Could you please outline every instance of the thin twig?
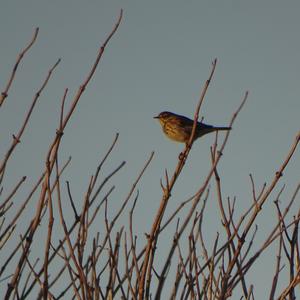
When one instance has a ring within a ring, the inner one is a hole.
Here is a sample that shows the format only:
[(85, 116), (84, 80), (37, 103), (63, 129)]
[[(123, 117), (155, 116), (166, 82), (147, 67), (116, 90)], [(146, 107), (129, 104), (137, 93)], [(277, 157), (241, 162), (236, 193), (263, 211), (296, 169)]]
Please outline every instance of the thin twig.
[(16, 62), (12, 71), (11, 75), (5, 88), (3, 92), (1, 93), (0, 98), (0, 108), (4, 101), (8, 95), (8, 92), (15, 77), (16, 73), (16, 72), (21, 61), (24, 56), (32, 46), (36, 40), (37, 36), (38, 36), (39, 28), (37, 27), (30, 42), (29, 43), (19, 54)]

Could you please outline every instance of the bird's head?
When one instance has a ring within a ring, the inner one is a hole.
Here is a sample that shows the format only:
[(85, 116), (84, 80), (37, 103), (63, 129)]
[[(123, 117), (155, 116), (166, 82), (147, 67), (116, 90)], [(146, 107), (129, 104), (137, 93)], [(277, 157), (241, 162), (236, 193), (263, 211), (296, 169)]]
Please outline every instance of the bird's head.
[(163, 124), (168, 121), (168, 120), (174, 116), (174, 114), (170, 112), (166, 111), (162, 112), (158, 115), (154, 117), (154, 118), (159, 120), (161, 124)]

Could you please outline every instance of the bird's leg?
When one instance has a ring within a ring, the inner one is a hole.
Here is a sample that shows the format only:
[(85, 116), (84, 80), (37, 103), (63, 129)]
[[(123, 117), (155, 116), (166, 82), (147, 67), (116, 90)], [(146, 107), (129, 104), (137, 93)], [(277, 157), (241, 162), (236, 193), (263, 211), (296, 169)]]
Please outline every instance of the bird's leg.
[(185, 149), (186, 150), (188, 146), (188, 143), (186, 143), (186, 146), (184, 150), (179, 154), (178, 159), (181, 160), (185, 160), (186, 156), (185, 151), (186, 153)]

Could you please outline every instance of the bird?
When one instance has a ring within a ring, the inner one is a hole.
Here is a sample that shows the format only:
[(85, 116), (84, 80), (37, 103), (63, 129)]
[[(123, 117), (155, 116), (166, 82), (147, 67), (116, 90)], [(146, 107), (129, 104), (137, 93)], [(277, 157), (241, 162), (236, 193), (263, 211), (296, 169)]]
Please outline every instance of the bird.
[[(167, 111), (163, 111), (158, 115), (153, 118), (160, 120), (159, 121), (163, 131), (167, 137), (174, 141), (188, 144), (192, 131), (194, 120), (190, 119), (187, 117)], [(199, 138), (206, 134), (217, 131), (227, 131), (233, 129), (230, 127), (219, 127), (206, 124), (201, 122), (197, 122), (196, 128), (195, 130), (194, 141)]]

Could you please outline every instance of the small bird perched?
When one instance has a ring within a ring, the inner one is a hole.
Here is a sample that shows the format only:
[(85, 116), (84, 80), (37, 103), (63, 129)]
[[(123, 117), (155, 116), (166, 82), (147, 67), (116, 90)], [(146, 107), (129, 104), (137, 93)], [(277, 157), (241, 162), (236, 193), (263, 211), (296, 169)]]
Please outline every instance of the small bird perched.
[[(189, 141), (192, 131), (194, 121), (184, 116), (173, 113), (171, 112), (165, 111), (158, 114), (160, 115), (153, 117), (158, 119), (162, 127), (164, 133), (171, 139), (178, 142), (183, 142), (187, 144)], [(211, 132), (222, 130), (231, 130), (231, 127), (217, 127), (210, 125), (205, 124), (201, 122), (197, 122), (194, 138), (195, 140), (204, 135)]]

